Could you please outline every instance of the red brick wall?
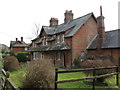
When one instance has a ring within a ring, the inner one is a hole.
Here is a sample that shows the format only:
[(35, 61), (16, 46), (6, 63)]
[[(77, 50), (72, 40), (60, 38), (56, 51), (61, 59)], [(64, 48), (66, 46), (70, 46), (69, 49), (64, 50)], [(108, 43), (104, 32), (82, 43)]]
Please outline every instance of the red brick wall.
[(19, 48), (15, 47), (17, 48), (13, 48), (13, 53), (23, 52), (23, 49), (25, 48)]
[(94, 37), (97, 33), (97, 24), (95, 20), (94, 21), (93, 17), (91, 17), (87, 20), (89, 21), (86, 21), (86, 22), (76, 33), (73, 37), (72, 40), (72, 60), (73, 62), (76, 58), (76, 60), (80, 57), (80, 53), (81, 51), (85, 51), (86, 49), (86, 48), (90, 42)]
[[(120, 49), (102, 49), (101, 53), (103, 53), (101, 55), (105, 56), (109, 56), (113, 57), (113, 60), (116, 64), (120, 63), (118, 61), (120, 57)], [(100, 55), (99, 54), (97, 50), (88, 50), (88, 53), (96, 55)], [(119, 65), (120, 65), (120, 64), (119, 64)]]

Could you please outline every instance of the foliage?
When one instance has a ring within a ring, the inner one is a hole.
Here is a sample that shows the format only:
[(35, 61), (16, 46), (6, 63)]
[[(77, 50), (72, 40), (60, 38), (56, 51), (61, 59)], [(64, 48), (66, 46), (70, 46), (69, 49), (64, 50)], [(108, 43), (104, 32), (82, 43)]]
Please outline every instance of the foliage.
[(24, 62), (28, 61), (28, 56), (27, 58), (28, 53), (26, 53), (20, 52), (19, 54), (18, 52), (16, 56), (19, 61), (20, 62)]
[(26, 74), (26, 72), (25, 67), (20, 67), (19, 69), (15, 71), (9, 72), (10, 73), (10, 77), (11, 79), (15, 84), (16, 85), (20, 88), (24, 87), (23, 86), (23, 82), (25, 78)]
[(44, 59), (42, 60), (37, 60), (31, 61), (28, 65), (27, 69), (26, 78), (24, 82), (24, 87), (27, 88), (53, 88), (54, 86), (54, 77), (55, 79), (54, 74), (54, 66), (50, 60)]
[(81, 60), (80, 62), (80, 60), (76, 60), (76, 58), (73, 63), (74, 63), (74, 67), (80, 67)]
[[(26, 73), (26, 69), (25, 68), (27, 67), (23, 67), (21, 68), (16, 71), (14, 71), (10, 72), (10, 77), (18, 87), (22, 88), (24, 83), (23, 84), (22, 80), (25, 79)], [(77, 88), (85, 90), (84, 89), (86, 90), (87, 88), (87, 90), (92, 88), (92, 85), (88, 85), (86, 84), (82, 81), (76, 81), (78, 82), (74, 82), (68, 83), (58, 84), (58, 87), (63, 88), (72, 88), (70, 89)], [(75, 79), (86, 78), (85, 74), (81, 72), (76, 72), (78, 73), (73, 73), (59, 74), (58, 80), (60, 81), (63, 80)], [(107, 89), (112, 88), (116, 88), (117, 90), (118, 86), (114, 85), (116, 84), (115, 80), (115, 76), (110, 77), (112, 78), (107, 78), (105, 81), (106, 83), (110, 85), (111, 86), (103, 86), (105, 87), (101, 86), (96, 86), (94, 87), (99, 89), (100, 87), (101, 89), (102, 90), (106, 89), (104, 88), (109, 88)], [(59, 68), (59, 70), (65, 70), (67, 69)], [(120, 78), (120, 74), (119, 77)], [(120, 79), (119, 80), (120, 83)]]
[[(81, 67), (84, 68), (88, 68), (99, 67), (103, 67), (114, 66), (114, 64), (109, 60), (85, 60), (87, 61), (83, 61), (81, 64)], [(97, 75), (101, 75), (111, 73), (115, 70), (112, 69), (101, 69), (103, 70), (98, 70), (94, 73)], [(98, 78), (97, 80), (98, 82), (102, 82), (106, 79), (104, 78)], [(88, 71), (84, 72), (86, 73), (86, 75), (92, 74), (92, 73)]]
[(17, 55), (12, 52), (10, 52), (10, 56), (14, 56), (17, 57), (15, 56)]
[(12, 70), (17, 70), (19, 67), (19, 63), (17, 58), (13, 56), (6, 56), (4, 59), (4, 69), (7, 70), (11, 71)]
[(4, 60), (2, 59), (0, 59), (0, 69), (4, 67), (3, 66)]

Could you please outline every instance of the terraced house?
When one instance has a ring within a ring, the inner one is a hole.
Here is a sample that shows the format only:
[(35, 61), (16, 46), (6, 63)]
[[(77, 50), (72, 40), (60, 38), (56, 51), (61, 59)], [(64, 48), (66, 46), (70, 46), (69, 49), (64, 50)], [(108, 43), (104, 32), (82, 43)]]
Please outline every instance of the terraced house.
[(90, 13), (75, 19), (73, 19), (73, 15), (72, 10), (66, 10), (65, 14), (64, 12), (65, 17), (64, 19), (64, 23), (60, 24), (58, 24), (58, 19), (56, 18), (51, 18), (50, 21), (50, 25), (48, 26), (42, 26), (41, 31), (38, 37), (33, 40), (32, 41), (31, 47), (30, 47), (29, 51), (31, 54), (31, 60), (35, 60), (39, 58), (42, 59), (46, 58), (51, 60), (54, 64), (56, 66), (61, 66), (68, 67), (74, 65), (74, 61), (79, 59), (81, 53), (85, 51), (88, 45), (93, 38), (97, 33), (97, 22), (95, 17), (93, 13)]

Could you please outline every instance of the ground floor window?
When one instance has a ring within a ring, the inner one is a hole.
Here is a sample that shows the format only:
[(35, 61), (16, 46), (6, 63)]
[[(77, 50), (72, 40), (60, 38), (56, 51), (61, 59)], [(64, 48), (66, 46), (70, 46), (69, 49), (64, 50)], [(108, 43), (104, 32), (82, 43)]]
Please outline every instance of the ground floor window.
[(58, 59), (60, 62), (60, 52), (58, 52), (57, 56), (58, 54)]
[(33, 52), (33, 60), (41, 58), (40, 57), (40, 53), (38, 52)]

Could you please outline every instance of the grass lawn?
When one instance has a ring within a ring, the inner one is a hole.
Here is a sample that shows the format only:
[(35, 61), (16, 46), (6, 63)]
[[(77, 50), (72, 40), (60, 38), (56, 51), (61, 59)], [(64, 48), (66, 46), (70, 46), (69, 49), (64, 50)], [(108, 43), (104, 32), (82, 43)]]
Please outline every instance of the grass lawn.
[[(22, 83), (23, 79), (25, 79), (25, 73), (26, 75), (25, 70), (23, 67), (22, 69), (20, 69), (16, 71), (10, 72), (10, 77), (15, 83), (18, 87), (22, 87), (23, 84)], [(75, 81), (77, 82), (66, 83), (58, 84), (58, 87), (63, 88), (87, 88), (91, 89), (92, 87), (92, 85), (88, 85), (83, 82), (84, 81)], [(75, 72), (77, 73), (69, 73), (63, 74), (59, 74), (58, 80), (60, 81), (63, 80), (76, 79), (85, 78), (86, 77), (84, 73), (80, 72)], [(99, 86), (95, 86), (95, 88), (117, 88), (119, 87), (115, 85), (116, 81), (115, 83), (115, 76), (111, 76), (113, 77), (106, 79), (107, 80), (105, 82), (110, 85), (105, 87)], [(66, 70), (64, 69), (58, 69), (61, 70)], [(120, 78), (120, 75), (119, 76)], [(119, 81), (120, 83), (120, 80)]]
[(21, 88), (23, 87), (23, 81), (25, 78), (26, 72), (25, 74), (25, 69), (23, 68), (21, 68), (15, 71), (9, 72), (10, 73), (10, 77), (11, 79), (15, 84), (16, 85)]
[[(66, 83), (58, 84), (58, 87), (63, 88), (90, 88), (88, 89), (92, 88), (92, 85), (85, 84), (84, 81), (76, 81), (74, 82)], [(60, 74), (59, 75), (58, 81), (66, 80), (75, 79), (86, 78), (86, 75), (82, 72), (78, 72), (74, 73), (70, 73)], [(95, 86), (95, 88), (117, 88), (119, 87), (115, 85), (116, 83), (115, 76), (113, 76), (105, 80), (105, 83), (109, 84), (109, 86), (104, 86), (106, 87), (100, 86)], [(90, 77), (89, 75), (88, 77)], [(120, 75), (119, 76), (120, 78)], [(119, 81), (120, 83), (120, 80)]]

